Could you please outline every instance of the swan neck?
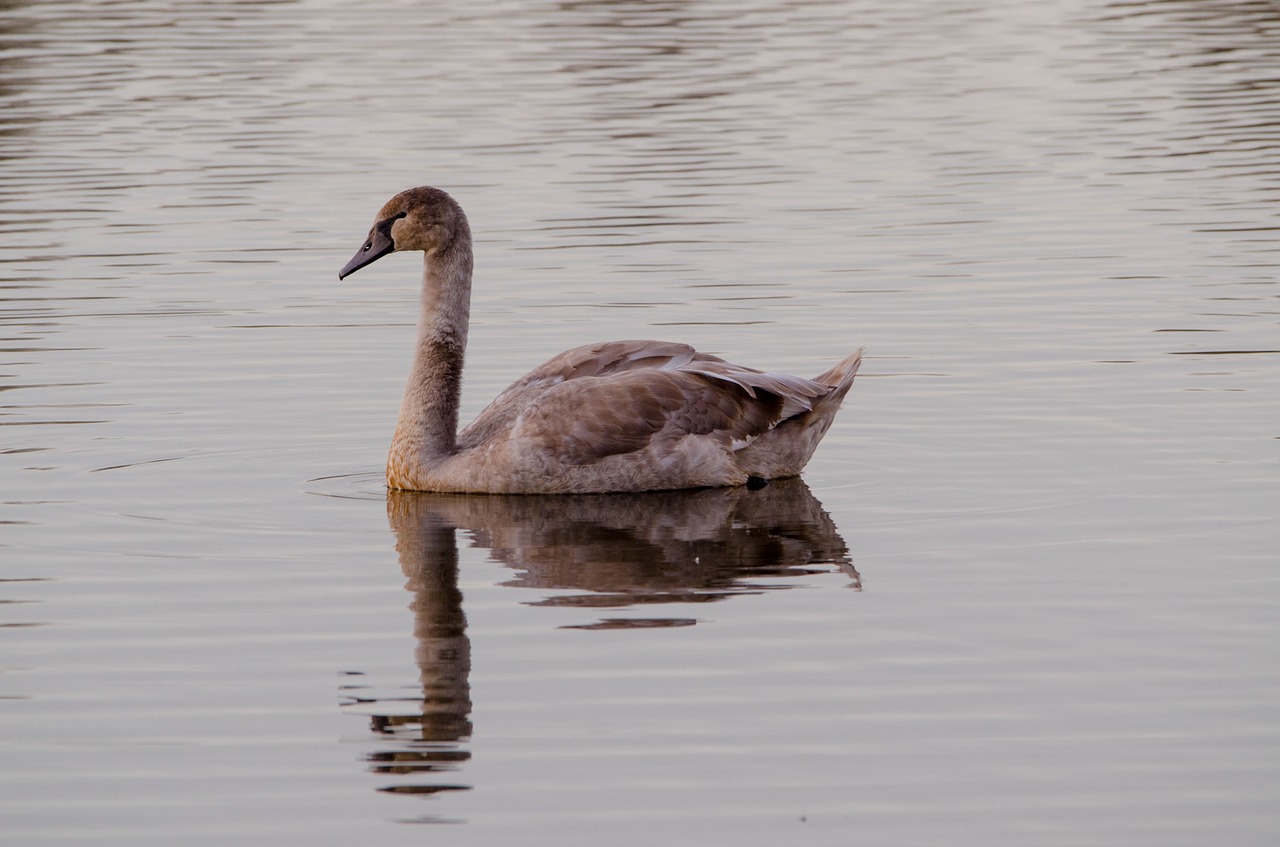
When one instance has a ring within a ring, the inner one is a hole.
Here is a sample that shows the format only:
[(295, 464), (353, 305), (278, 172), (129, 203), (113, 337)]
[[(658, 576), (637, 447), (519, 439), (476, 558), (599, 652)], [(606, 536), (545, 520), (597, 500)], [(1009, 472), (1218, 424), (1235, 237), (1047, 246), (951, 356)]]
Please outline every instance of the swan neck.
[(455, 239), (449, 246), (425, 255), (417, 335), (413, 363), (406, 386), (388, 467), (388, 478), (394, 488), (426, 488), (423, 478), (435, 464), (457, 452), (457, 430), (463, 366), (468, 331), (472, 262), (469, 237)]

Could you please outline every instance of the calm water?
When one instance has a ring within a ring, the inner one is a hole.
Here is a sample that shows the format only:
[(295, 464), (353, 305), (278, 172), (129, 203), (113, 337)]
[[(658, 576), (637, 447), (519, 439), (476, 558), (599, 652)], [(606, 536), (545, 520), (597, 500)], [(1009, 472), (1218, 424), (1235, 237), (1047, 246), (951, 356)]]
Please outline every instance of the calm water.
[[(1156, 0), (506, 3), (102, 2), (0, 4), (0, 841), (6, 844), (652, 844), (1273, 845), (1280, 837), (1280, 9), (1273, 0)], [(749, 364), (813, 375), (861, 343), (871, 354), (844, 410), (803, 480), (760, 490), (560, 499), (388, 496), (380, 476), (410, 350), (418, 260), (394, 256), (340, 285), (335, 276), (390, 193), (422, 182), (447, 187), (469, 211), (477, 237), (477, 281), (463, 418), (523, 371), (564, 347), (605, 338), (671, 337)]]

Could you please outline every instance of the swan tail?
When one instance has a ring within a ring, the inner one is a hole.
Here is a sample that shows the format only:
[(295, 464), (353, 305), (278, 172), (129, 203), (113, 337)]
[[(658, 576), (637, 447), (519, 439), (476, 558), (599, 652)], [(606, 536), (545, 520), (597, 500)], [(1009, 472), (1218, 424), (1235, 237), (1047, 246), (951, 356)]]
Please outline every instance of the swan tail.
[(813, 380), (830, 388), (830, 393), (816, 401), (811, 409), (784, 420), (737, 454), (738, 466), (751, 477), (771, 479), (798, 475), (807, 463), (832, 424), (841, 404), (851, 387), (861, 363), (863, 348), (859, 349)]
[(849, 391), (860, 367), (865, 349), (861, 347), (831, 368), (815, 378), (815, 381), (835, 389), (824, 401), (840, 403)]

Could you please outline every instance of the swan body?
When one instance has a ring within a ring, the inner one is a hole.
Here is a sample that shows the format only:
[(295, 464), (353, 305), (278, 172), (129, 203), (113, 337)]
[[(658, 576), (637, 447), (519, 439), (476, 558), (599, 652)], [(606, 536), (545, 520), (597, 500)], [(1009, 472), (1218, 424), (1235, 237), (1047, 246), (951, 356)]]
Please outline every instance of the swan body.
[(462, 369), (468, 328), (472, 266), (471, 232), (463, 210), (446, 192), (428, 186), (397, 193), (379, 212), (366, 242), (339, 274), (340, 279), (391, 252), (415, 250), (425, 252), (417, 344), (388, 459), (387, 482), (392, 489), (482, 493), (594, 493), (727, 486), (798, 475), (828, 429), (860, 366), (861, 348), (813, 380), (735, 365), (681, 343), (641, 340), (608, 342), (573, 348), (542, 364), (507, 388), (462, 431), (457, 431)]

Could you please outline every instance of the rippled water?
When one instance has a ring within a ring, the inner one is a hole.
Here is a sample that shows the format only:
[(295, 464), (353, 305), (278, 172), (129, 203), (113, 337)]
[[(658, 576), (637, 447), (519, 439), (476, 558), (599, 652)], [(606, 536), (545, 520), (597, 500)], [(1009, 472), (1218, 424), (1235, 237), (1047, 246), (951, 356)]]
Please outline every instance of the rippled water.
[[(0, 4), (0, 831), (15, 844), (421, 843), (689, 844), (1270, 845), (1280, 836), (1280, 553), (1280, 7), (1273, 0), (575, 3), (102, 2)], [(463, 418), (529, 367), (563, 348), (599, 338), (670, 337), (751, 365), (813, 375), (859, 344), (871, 353), (846, 407), (802, 481), (741, 491), (550, 499), (388, 496), (380, 474), (411, 346), (417, 262), (394, 256), (340, 285), (335, 276), (390, 193), (421, 182), (448, 188), (467, 209), (477, 236), (477, 279)]]

